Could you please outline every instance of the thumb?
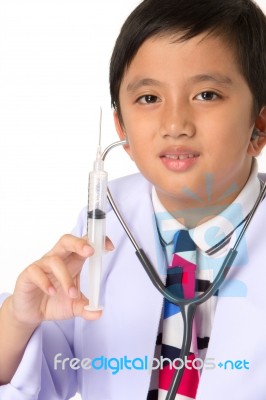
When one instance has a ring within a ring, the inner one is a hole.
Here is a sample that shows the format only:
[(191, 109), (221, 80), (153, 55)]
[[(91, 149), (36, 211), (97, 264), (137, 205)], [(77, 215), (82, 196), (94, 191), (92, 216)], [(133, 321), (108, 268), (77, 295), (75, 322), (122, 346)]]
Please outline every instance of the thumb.
[(87, 320), (95, 320), (100, 318), (102, 314), (102, 310), (96, 311), (90, 311), (86, 309), (85, 310), (85, 306), (89, 305), (89, 301), (87, 297), (83, 294), (81, 292), (79, 299), (75, 299), (73, 302), (73, 313), (75, 317), (80, 317)]

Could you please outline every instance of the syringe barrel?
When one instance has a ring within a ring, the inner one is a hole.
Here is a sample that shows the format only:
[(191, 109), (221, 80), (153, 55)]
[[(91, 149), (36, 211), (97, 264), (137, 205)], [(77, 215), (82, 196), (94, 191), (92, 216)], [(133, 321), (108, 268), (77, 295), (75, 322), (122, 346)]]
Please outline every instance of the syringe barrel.
[(95, 170), (89, 173), (89, 192), (88, 205), (87, 232), (89, 244), (93, 246), (94, 250), (94, 254), (90, 257), (89, 268), (89, 305), (85, 307), (87, 310), (94, 311), (101, 309), (99, 305), (102, 259), (102, 255), (104, 251), (105, 239), (106, 206), (107, 200), (107, 183), (108, 181), (106, 172), (102, 170)]
[(102, 170), (98, 171), (94, 171), (90, 172), (89, 176), (88, 211), (88, 218), (93, 219), (101, 219), (105, 218), (106, 211), (107, 193), (107, 185), (108, 179), (107, 172)]

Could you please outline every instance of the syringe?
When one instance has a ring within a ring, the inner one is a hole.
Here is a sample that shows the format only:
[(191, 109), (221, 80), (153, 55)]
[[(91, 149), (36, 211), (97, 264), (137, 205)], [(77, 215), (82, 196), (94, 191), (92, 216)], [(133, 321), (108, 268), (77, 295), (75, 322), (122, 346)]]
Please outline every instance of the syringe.
[(88, 242), (94, 249), (94, 253), (89, 260), (89, 305), (85, 306), (85, 310), (94, 311), (101, 310), (102, 308), (99, 304), (100, 287), (101, 281), (102, 259), (102, 255), (104, 251), (105, 243), (106, 201), (107, 203), (107, 182), (108, 180), (107, 173), (104, 169), (104, 164), (101, 157), (101, 132), (102, 110), (100, 112), (99, 143), (93, 169), (89, 174), (88, 203), (87, 228), (87, 234)]

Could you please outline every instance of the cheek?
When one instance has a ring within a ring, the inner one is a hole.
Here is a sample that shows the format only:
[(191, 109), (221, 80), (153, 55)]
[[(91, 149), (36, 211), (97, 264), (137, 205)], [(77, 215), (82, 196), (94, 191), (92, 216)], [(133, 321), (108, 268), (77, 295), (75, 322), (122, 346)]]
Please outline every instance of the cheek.
[(126, 136), (129, 144), (127, 151), (132, 160), (135, 161), (143, 159), (149, 155), (149, 149), (151, 145), (151, 137), (150, 133), (151, 129), (147, 123), (147, 117), (144, 122), (136, 118), (124, 118)]
[(133, 153), (131, 146), (128, 146), (126, 150), (127, 153), (131, 159), (131, 160), (135, 162), (136, 160), (134, 155), (134, 151)]
[(128, 135), (128, 142), (129, 144), (128, 151), (127, 151), (131, 159), (135, 162), (139, 162), (143, 157), (143, 153), (144, 153), (142, 149), (146, 147), (147, 146), (144, 146), (141, 140), (136, 140), (136, 138), (135, 137), (133, 141), (130, 137), (130, 135)]
[[(202, 139), (206, 145), (207, 152), (214, 157), (216, 153), (222, 153), (225, 157), (230, 154), (240, 152), (247, 148), (249, 144), (252, 129), (250, 128), (251, 123), (246, 118), (242, 118), (237, 119), (236, 116), (231, 117), (228, 115), (221, 118), (219, 124), (215, 123), (211, 125), (207, 123), (205, 126), (206, 130), (202, 130)], [(215, 119), (216, 122), (219, 119)]]
[(126, 130), (126, 135), (128, 143), (128, 146), (125, 147), (125, 149), (130, 157), (134, 162), (138, 161), (142, 153), (141, 150), (144, 146), (145, 147), (142, 142), (142, 140), (140, 136), (135, 134), (135, 131), (134, 133), (129, 129)]

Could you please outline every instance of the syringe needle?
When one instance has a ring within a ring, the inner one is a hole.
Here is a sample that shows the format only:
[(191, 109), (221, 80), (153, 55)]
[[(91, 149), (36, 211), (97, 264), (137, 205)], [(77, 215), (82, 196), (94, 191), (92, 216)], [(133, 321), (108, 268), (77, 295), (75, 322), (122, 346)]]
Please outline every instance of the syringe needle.
[(101, 143), (102, 127), (102, 107), (100, 107), (100, 112), (99, 127), (99, 141), (98, 146), (101, 147)]

